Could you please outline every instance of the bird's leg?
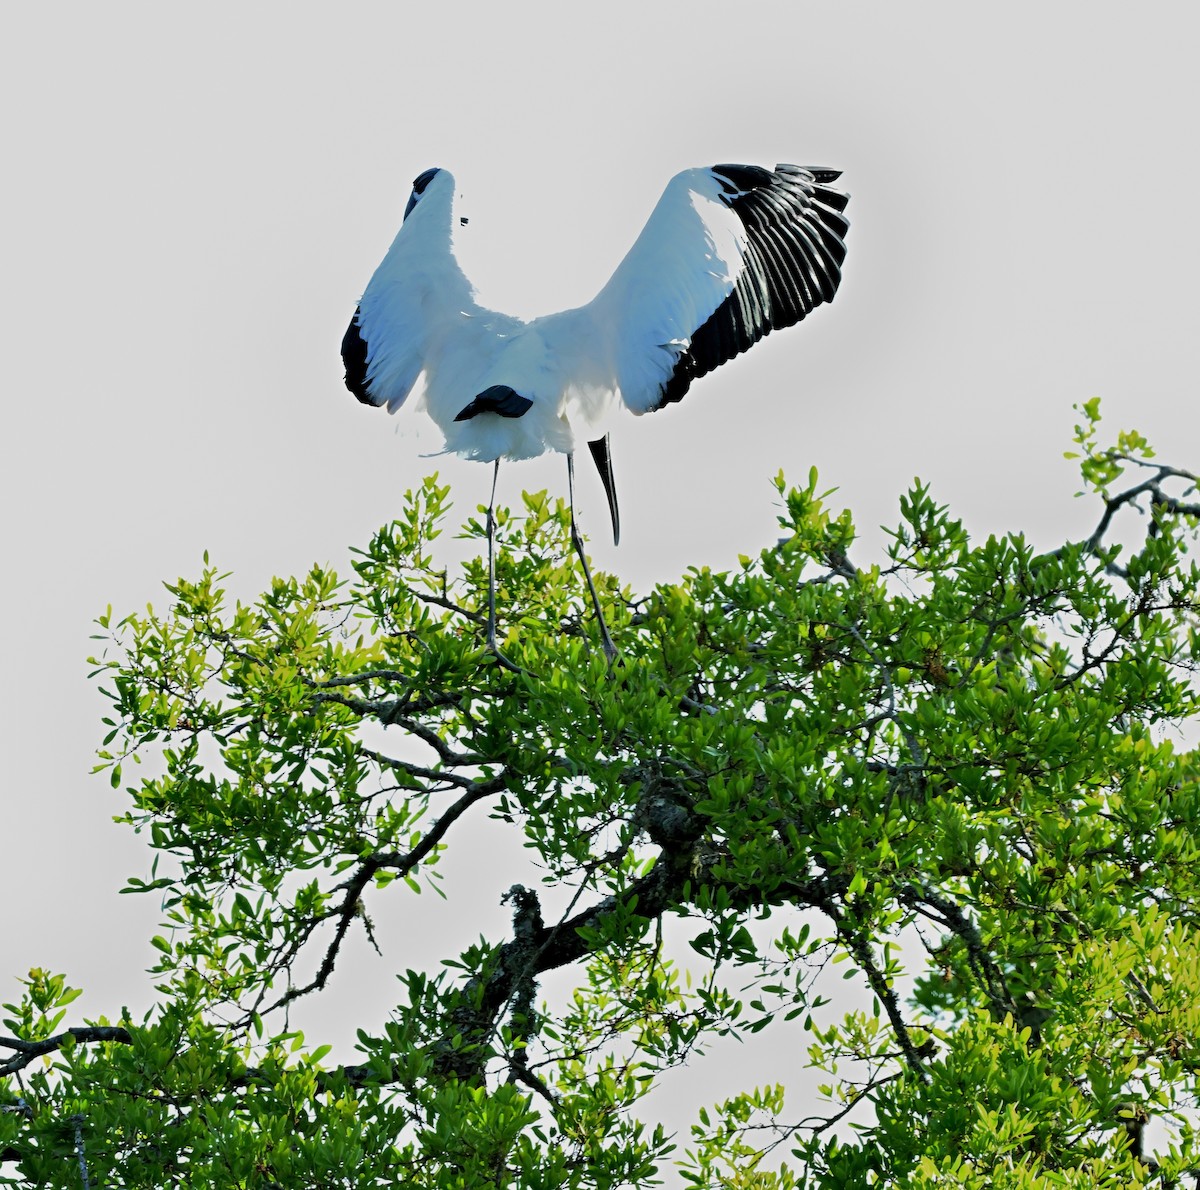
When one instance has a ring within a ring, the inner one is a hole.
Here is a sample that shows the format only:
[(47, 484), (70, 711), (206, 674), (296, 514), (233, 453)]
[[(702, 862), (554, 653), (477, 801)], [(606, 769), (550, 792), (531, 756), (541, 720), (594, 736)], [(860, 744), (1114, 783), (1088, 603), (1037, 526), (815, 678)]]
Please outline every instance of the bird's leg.
[(488, 592), (487, 647), (502, 667), (518, 673), (523, 672), (521, 668), (507, 659), (500, 649), (497, 642), (496, 599), (495, 556), (495, 542), (496, 522), (494, 513), (498, 476), (499, 457), (494, 462), (493, 480), (486, 522), (488, 546)]
[(608, 502), (613, 529), (614, 545), (618, 545), (620, 538), (619, 512), (612, 463), (610, 443), (610, 436), (607, 432), (602, 438), (587, 442), (603, 484)]
[(568, 471), (571, 539), (582, 566), (587, 586), (601, 633), (602, 644), (606, 657), (610, 663), (616, 659), (618, 651), (611, 637), (604, 619), (585, 555), (583, 543), (577, 528), (574, 507), (574, 474), (573, 453), (567, 453)]

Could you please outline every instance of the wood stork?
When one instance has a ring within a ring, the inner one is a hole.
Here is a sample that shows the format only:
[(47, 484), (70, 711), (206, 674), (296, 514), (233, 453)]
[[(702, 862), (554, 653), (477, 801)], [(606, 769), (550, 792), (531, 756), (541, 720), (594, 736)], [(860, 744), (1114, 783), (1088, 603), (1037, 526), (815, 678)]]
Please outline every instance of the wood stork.
[(847, 193), (830, 187), (841, 171), (812, 167), (725, 164), (683, 171), (670, 181), (641, 233), (606, 285), (589, 304), (527, 321), (482, 307), (455, 257), (454, 240), (465, 220), (455, 216), (455, 179), (444, 169), (430, 168), (415, 179), (400, 230), (361, 298), (342, 343), (347, 386), (359, 401), (396, 412), (413, 390), (445, 437), (446, 450), (494, 465), (487, 521), (489, 572), (487, 646), (503, 665), (509, 665), (496, 644), (494, 509), (499, 459), (525, 459), (553, 449), (567, 455), (572, 542), (583, 568), (607, 658), (617, 655), (598, 601), (575, 520), (573, 453), (580, 438), (587, 441), (607, 495), (615, 541), (619, 541), (619, 515), (606, 426), (610, 413), (621, 405), (639, 415), (681, 400), (693, 381), (743, 352), (769, 332), (795, 324), (837, 293), (845, 251)]

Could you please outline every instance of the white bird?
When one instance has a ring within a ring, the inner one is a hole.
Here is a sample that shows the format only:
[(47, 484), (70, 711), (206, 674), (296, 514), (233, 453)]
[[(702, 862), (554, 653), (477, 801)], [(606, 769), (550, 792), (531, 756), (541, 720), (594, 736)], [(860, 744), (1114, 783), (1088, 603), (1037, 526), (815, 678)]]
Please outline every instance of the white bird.
[(580, 437), (587, 441), (608, 497), (615, 541), (619, 541), (619, 519), (606, 426), (610, 413), (621, 405), (639, 415), (681, 400), (693, 381), (744, 351), (771, 331), (793, 325), (837, 292), (845, 250), (847, 193), (830, 187), (841, 171), (781, 164), (773, 170), (751, 165), (726, 164), (684, 171), (672, 178), (638, 238), (599, 295), (585, 305), (528, 321), (481, 307), (454, 254), (454, 237), (466, 220), (455, 216), (455, 180), (445, 169), (431, 168), (416, 177), (400, 230), (362, 297), (341, 345), (347, 386), (360, 401), (396, 412), (413, 391), (445, 436), (446, 450), (494, 465), (487, 521), (489, 569), (488, 648), (507, 666), (495, 640), (494, 509), (499, 460), (531, 458), (550, 449), (567, 455), (572, 541), (581, 562), (608, 659), (617, 655), (601, 611), (574, 519), (573, 454)]

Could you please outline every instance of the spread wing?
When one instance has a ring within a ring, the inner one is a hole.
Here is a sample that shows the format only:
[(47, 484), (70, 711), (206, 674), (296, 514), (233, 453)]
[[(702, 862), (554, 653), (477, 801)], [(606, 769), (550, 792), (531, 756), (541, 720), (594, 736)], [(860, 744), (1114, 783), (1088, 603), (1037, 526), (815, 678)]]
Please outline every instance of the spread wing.
[(769, 332), (796, 324), (819, 304), (832, 300), (840, 281), (848, 222), (843, 214), (849, 196), (829, 186), (841, 171), (780, 165), (773, 170), (741, 164), (686, 171), (672, 179), (637, 240), (591, 307), (596, 326), (610, 328), (609, 349), (625, 404), (639, 414), (681, 399), (694, 380), (740, 354)]
[(401, 227), (385, 257), (370, 280), (341, 344), (347, 387), (362, 402), (397, 411), (418, 381), (439, 330), (453, 324), (446, 314), (474, 306), (471, 286), (457, 265), (452, 249), (451, 220), (454, 180), (446, 170), (428, 170), (418, 178)]

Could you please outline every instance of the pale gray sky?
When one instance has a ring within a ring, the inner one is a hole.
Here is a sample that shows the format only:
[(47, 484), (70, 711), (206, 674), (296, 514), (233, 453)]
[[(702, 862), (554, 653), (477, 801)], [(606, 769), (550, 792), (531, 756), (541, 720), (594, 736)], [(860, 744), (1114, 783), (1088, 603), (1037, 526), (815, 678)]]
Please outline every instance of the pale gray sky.
[[(1021, 528), (1044, 545), (1092, 524), (1065, 462), (1074, 402), (1099, 394), (1112, 426), (1140, 427), (1180, 466), (1200, 464), (1196, 391), (1200, 257), (1195, 18), (1183, 4), (696, 2), (353, 4), (209, 3), (190, 7), (116, 2), (6, 5), (0, 15), (0, 96), (6, 116), (0, 293), (6, 402), (3, 465), (5, 675), (1, 713), (0, 997), (18, 993), (10, 978), (38, 964), (87, 986), (84, 1015), (146, 1005), (154, 906), (115, 891), (150, 861), (142, 842), (108, 820), (122, 806), (103, 778), (87, 777), (103, 710), (84, 677), (91, 619), (110, 602), (122, 613), (162, 598), (161, 581), (196, 572), (207, 548), (243, 598), (317, 560), (337, 565), (397, 510), (400, 493), (436, 464), (465, 512), (486, 497), (487, 471), (474, 463), (420, 459), (439, 439), (411, 410), (394, 419), (360, 406), (342, 389), (338, 344), (357, 297), (395, 232), (413, 176), (434, 164), (456, 173), (485, 297), (524, 311), (588, 300), (615, 266), (674, 171), (721, 161), (838, 165), (853, 196), (846, 277), (837, 301), (697, 385), (681, 405), (625, 425), (613, 441), (625, 522), (619, 551), (606, 538), (600, 485), (586, 475), (580, 505), (596, 561), (641, 589), (696, 562), (724, 566), (776, 536), (770, 477), (781, 467), (799, 481), (814, 463), (859, 517), (865, 562), (905, 485), (918, 474), (979, 533)], [(390, 972), (414, 960), (393, 952), (358, 983), (367, 1028), (391, 997)], [(561, 458), (502, 468), (502, 493), (566, 483)]]

